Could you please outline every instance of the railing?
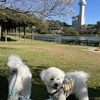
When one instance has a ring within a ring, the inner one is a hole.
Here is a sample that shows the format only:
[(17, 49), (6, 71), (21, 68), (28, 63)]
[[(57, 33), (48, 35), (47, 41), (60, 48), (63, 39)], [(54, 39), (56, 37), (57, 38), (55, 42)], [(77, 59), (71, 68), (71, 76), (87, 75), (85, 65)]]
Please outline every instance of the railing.
[(39, 40), (52, 42), (56, 42), (55, 38), (43, 37), (34, 37), (35, 40)]
[(98, 40), (91, 40), (85, 39), (87, 40), (83, 39), (85, 40), (75, 39), (64, 39), (62, 38), (58, 39), (60, 38), (48, 37), (37, 37), (39, 36), (33, 38), (36, 40), (38, 40), (52, 42), (56, 42), (65, 44), (69, 44), (80, 45), (95, 46), (99, 46), (100, 45), (100, 41)]
[(80, 40), (68, 39), (61, 39), (61, 43), (66, 44), (73, 44), (82, 45), (95, 46), (99, 46), (99, 41), (87, 40)]

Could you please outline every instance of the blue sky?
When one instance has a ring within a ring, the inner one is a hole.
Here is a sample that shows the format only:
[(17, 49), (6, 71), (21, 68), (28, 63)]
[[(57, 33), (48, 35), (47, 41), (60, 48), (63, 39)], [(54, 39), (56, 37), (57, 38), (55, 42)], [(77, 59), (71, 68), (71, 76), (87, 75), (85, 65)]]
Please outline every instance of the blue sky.
[[(100, 0), (86, 0), (87, 3), (85, 9), (85, 19), (86, 17), (85, 23), (88, 24), (96, 24), (97, 21), (100, 21)], [(78, 3), (75, 5), (71, 7), (76, 11), (73, 13), (74, 16), (79, 14), (79, 7)], [(72, 24), (72, 18), (71, 17), (69, 18), (68, 19), (69, 24)], [(77, 1), (79, 2), (80, 0)]]

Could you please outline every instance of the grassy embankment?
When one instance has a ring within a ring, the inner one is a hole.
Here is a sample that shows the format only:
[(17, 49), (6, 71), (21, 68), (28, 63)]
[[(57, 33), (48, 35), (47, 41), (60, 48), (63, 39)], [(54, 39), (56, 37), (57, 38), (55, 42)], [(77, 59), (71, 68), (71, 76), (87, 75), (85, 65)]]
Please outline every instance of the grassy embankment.
[[(83, 49), (87, 48), (91, 48), (93, 47), (85, 46), (69, 45), (53, 43), (49, 42), (38, 41), (34, 41), (34, 43), (32, 43), (30, 39), (29, 41), (28, 39), (24, 41), (24, 39), (20, 39), (20, 40), (16, 37), (17, 38), (12, 37), (18, 41), (9, 42), (5, 43), (6, 42), (0, 42), (0, 100), (7, 100), (7, 98), (8, 84), (7, 79), (9, 75), (9, 72), (6, 66), (6, 60), (9, 55), (13, 53), (18, 54), (22, 57), (23, 61), (30, 67), (33, 77), (32, 78), (32, 82), (33, 86), (32, 87), (32, 91), (31, 98), (35, 100), (44, 100), (48, 98), (48, 95), (45, 86), (41, 80), (39, 75), (41, 71), (42, 70), (48, 67), (53, 66), (57, 67), (61, 69), (66, 72), (68, 71), (75, 70), (83, 70), (89, 73), (90, 75), (90, 77), (87, 83), (89, 91), (89, 94), (90, 100), (100, 100), (100, 53), (95, 53), (91, 51), (85, 50)], [(66, 100), (75, 100), (74, 97), (75, 96), (71, 96)]]

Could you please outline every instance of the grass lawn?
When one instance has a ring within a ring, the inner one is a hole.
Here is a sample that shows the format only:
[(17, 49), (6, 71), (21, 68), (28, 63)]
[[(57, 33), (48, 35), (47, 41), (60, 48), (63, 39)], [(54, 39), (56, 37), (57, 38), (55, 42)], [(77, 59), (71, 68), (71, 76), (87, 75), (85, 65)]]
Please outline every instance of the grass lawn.
[[(31, 40), (25, 39), (27, 40), (21, 39), (20, 40), (16, 37), (11, 37), (17, 41), (7, 42), (8, 43), (3, 42), (0, 42), (0, 100), (7, 100), (8, 85), (8, 81), (7, 81), (9, 74), (8, 68), (6, 66), (6, 61), (7, 57), (11, 54), (19, 54), (23, 60), (30, 68), (33, 76), (32, 79), (32, 91), (31, 98), (35, 100), (44, 100), (48, 98), (48, 94), (45, 86), (41, 80), (39, 75), (41, 71), (42, 70), (51, 66), (54, 66), (59, 68), (66, 72), (68, 71), (77, 70), (83, 70), (89, 73), (90, 75), (90, 77), (88, 81), (87, 82), (90, 100), (100, 100), (100, 53), (89, 51), (85, 49), (92, 48), (94, 47), (84, 46), (72, 45), (60, 44), (51, 42), (35, 41), (32, 44)], [(76, 100), (74, 97), (74, 95), (70, 95), (67, 100)]]

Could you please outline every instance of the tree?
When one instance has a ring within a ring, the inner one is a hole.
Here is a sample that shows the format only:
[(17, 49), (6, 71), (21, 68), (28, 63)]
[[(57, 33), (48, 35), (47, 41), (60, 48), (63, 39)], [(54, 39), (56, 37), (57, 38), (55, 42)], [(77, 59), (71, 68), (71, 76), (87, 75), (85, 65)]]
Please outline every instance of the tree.
[(65, 36), (70, 34), (70, 31), (67, 27), (63, 27), (63, 28), (62, 32), (63, 30), (62, 35), (66, 35)]
[(65, 19), (73, 12), (73, 8), (72, 10), (71, 5), (75, 4), (76, 0), (4, 0), (7, 2), (0, 2), (0, 9), (3, 9), (2, 6), (5, 6), (10, 9), (11, 7), (11, 10), (14, 9), (18, 8), (23, 11), (18, 11), (18, 13), (27, 14), (25, 13), (30, 13), (35, 15), (39, 17), (40, 18), (44, 18), (49, 17), (47, 18), (52, 18), (52, 16), (60, 17), (61, 18), (65, 18)]
[(73, 30), (73, 35), (79, 35), (79, 32), (75, 30), (74, 32)]

